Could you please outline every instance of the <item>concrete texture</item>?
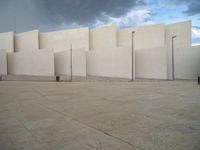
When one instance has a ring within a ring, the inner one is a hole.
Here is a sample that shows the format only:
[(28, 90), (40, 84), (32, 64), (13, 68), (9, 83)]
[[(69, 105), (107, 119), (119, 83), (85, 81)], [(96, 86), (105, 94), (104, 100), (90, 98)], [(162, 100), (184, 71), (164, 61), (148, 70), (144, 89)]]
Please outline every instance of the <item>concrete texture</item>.
[(156, 79), (167, 79), (167, 55), (166, 57), (167, 52), (165, 47), (158, 47), (154, 48), (151, 48), (139, 50), (137, 52), (137, 50), (135, 51), (136, 57), (136, 78)]
[(172, 79), (172, 36), (176, 35), (177, 36), (174, 40), (174, 49), (179, 48), (191, 47), (191, 43), (192, 39), (191, 40), (192, 35), (191, 31), (192, 25), (191, 21), (184, 21), (186, 22), (182, 22), (166, 25), (165, 30), (165, 41), (167, 49), (167, 55), (168, 75), (168, 79)]
[(40, 37), (39, 35), (40, 41), (40, 49), (52, 49), (55, 51), (53, 52), (58, 52), (70, 49), (71, 43), (73, 47), (73, 49), (85, 49), (87, 52), (89, 49), (89, 28), (80, 28), (78, 29), (74, 29), (58, 31), (52, 32), (40, 33)]
[(26, 32), (15, 34), (15, 50), (16, 52), (25, 51), (29, 51), (38, 50), (39, 48), (39, 32), (38, 30), (34, 30), (32, 31)]
[[(71, 53), (70, 55), (70, 50), (65, 50), (67, 51), (62, 51), (54, 53), (55, 55), (55, 74), (58, 75), (68, 75), (68, 77), (71, 73), (71, 63), (70, 59)], [(73, 49), (72, 52), (72, 75), (75, 76), (86, 76), (86, 54), (85, 49)]]
[(157, 47), (164, 47), (165, 45), (165, 27), (163, 24), (159, 24), (157, 25), (151, 25), (140, 27), (136, 27), (121, 29), (117, 31), (117, 46), (122, 47), (131, 47), (132, 45), (132, 31), (135, 31), (134, 38), (134, 46), (136, 50), (152, 48)]
[(1, 50), (0, 48), (0, 75), (7, 75), (7, 57), (6, 50)]
[(54, 76), (54, 55), (53, 51), (47, 50), (38, 51), (34, 50), (35, 51), (23, 51), (15, 53), (9, 53), (8, 56), (8, 73), (12, 75), (23, 75), (42, 76)]
[(91, 51), (87, 52), (87, 74), (90, 75), (94, 76), (111, 77), (125, 78), (130, 79), (131, 77), (131, 69), (132, 59), (131, 54), (131, 50), (132, 49), (123, 47), (121, 48), (111, 48), (107, 50), (103, 49)]
[(113, 48), (116, 48), (117, 44), (117, 29), (116, 27), (112, 25), (113, 26), (107, 26), (99, 28), (91, 29), (90, 32), (90, 50), (102, 50), (104, 49), (109, 50)]
[(0, 33), (0, 49), (5, 49), (7, 53), (8, 52), (14, 52), (14, 36), (13, 32), (7, 32), (5, 33)]
[(196, 150), (200, 149), (200, 100), (200, 86), (195, 81), (158, 81), (154, 82), (150, 81), (122, 82), (94, 82), (90, 83), (84, 82), (63, 83), (49, 82), (7, 82), (1, 81), (0, 86), (0, 149), (5, 150), (12, 150), (10, 149), (20, 150), (24, 149), (29, 150), (119, 150)]
[(175, 78), (178, 79), (197, 79), (200, 74), (200, 46), (194, 46), (190, 47), (180, 48), (174, 50), (174, 54), (175, 54), (174, 58), (175, 62)]

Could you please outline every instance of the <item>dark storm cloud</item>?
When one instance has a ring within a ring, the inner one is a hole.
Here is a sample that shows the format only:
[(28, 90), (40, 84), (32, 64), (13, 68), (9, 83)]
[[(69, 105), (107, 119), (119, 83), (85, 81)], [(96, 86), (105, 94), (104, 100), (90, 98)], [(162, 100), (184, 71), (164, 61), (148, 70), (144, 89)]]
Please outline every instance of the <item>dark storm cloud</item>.
[(15, 29), (15, 23), (16, 25), (16, 30), (19, 31), (24, 31), (38, 28), (39, 25), (38, 22), (40, 18), (40, 14), (38, 13), (37, 8), (35, 8), (33, 3), (32, 0), (0, 0), (0, 21), (1, 19), (0, 26), (0, 32), (2, 32), (11, 31)]
[(87, 26), (93, 27), (98, 19), (102, 22), (107, 22), (108, 17), (106, 18), (105, 16), (120, 17), (126, 14), (129, 10), (139, 6), (143, 6), (146, 5), (145, 0), (0, 0), (0, 21), (1, 19), (0, 28), (0, 32), (10, 31), (14, 29), (14, 18), (16, 18), (16, 26), (17, 32), (20, 32), (39, 28), (42, 31), (48, 31), (65, 28), (70, 28), (74, 27)]
[(191, 0), (193, 1), (189, 1), (188, 8), (186, 11), (183, 12), (190, 16), (191, 15), (193, 15), (200, 14), (200, 0)]
[(118, 17), (121, 16), (125, 14), (131, 9), (134, 7), (138, 6), (145, 5), (145, 0), (34, 0), (35, 5), (37, 5), (37, 6), (43, 15), (48, 17), (48, 19), (54, 22), (63, 22), (61, 21), (70, 22), (74, 22), (80, 24), (87, 24), (91, 22), (95, 21), (95, 19), (104, 19), (100, 17), (104, 14), (114, 17)]

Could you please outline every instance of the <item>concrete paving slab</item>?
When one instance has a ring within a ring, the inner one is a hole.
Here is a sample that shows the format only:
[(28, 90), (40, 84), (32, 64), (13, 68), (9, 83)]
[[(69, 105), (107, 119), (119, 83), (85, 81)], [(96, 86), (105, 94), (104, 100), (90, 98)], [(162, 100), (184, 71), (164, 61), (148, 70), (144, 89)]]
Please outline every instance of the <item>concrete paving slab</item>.
[(130, 150), (134, 149), (153, 150), (195, 150), (200, 149), (200, 121), (199, 117), (200, 113), (200, 88), (196, 81), (140, 81), (132, 82), (42, 82), (0, 81), (0, 149), (10, 150), (11, 149), (17, 149), (60, 150), (70, 150), (74, 149), (79, 150), (91, 150), (95, 149), (102, 150)]

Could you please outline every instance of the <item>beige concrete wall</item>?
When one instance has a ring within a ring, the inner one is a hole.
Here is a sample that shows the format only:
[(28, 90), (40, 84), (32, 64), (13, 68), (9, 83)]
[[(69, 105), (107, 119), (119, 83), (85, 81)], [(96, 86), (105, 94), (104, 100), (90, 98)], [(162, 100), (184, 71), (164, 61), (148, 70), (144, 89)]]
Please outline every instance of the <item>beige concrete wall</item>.
[(114, 26), (106, 26), (104, 27), (93, 29), (90, 30), (90, 49), (93, 50), (101, 50), (106, 49), (108, 50), (116, 47), (116, 42), (117, 28)]
[(85, 49), (86, 51), (89, 50), (89, 29), (87, 28), (80, 28), (78, 29), (74, 29), (66, 30), (51, 32), (44, 33), (40, 33), (40, 49), (53, 49), (55, 53), (56, 52), (62, 51), (70, 49), (71, 43), (73, 47), (73, 49)]
[(167, 58), (168, 64), (168, 79), (172, 79), (172, 36), (174, 35), (178, 36), (174, 39), (174, 47), (175, 49), (178, 48), (190, 47), (191, 45), (191, 35), (192, 37), (191, 30), (191, 21), (184, 21), (186, 22), (182, 22), (166, 25), (165, 30), (165, 37), (167, 50), (167, 54), (168, 60)]
[[(75, 76), (86, 76), (86, 54), (85, 49), (73, 49), (72, 54), (72, 75)], [(71, 67), (70, 54), (70, 50), (66, 50), (66, 51), (55, 52), (55, 74), (58, 75), (70, 75), (71, 73)]]
[(7, 57), (6, 50), (1, 50), (0, 48), (0, 75), (7, 75)]
[(41, 51), (25, 51), (13, 53), (8, 53), (8, 73), (14, 75), (20, 75), (45, 76), (54, 76), (54, 55), (53, 51), (48, 50), (45, 50)]
[(14, 36), (13, 32), (7, 32), (5, 33), (0, 33), (0, 49), (5, 49), (7, 53), (8, 52), (14, 52)]
[(105, 49), (91, 51), (87, 52), (87, 74), (90, 75), (94, 76), (111, 77), (126, 78), (131, 79), (131, 68), (132, 68), (131, 50), (130, 48), (126, 48), (122, 47), (124, 48), (113, 48), (109, 50), (103, 50)]
[(164, 47), (165, 45), (165, 27), (163, 24), (160, 24), (156, 25), (150, 25), (141, 27), (127, 28), (123, 29), (119, 29), (117, 33), (117, 46), (122, 47), (131, 47), (132, 45), (132, 31), (135, 31), (134, 38), (134, 46), (136, 50), (151, 48), (156, 47)]
[(175, 65), (174, 67), (175, 71), (175, 79), (197, 79), (198, 76), (200, 76), (200, 46), (193, 46), (191, 47), (181, 48), (175, 49), (175, 57), (174, 55)]
[(15, 47), (15, 51), (18, 52), (25, 51), (29, 51), (38, 50), (39, 48), (39, 32), (38, 30), (34, 30), (32, 31), (21, 33), (15, 34), (15, 41), (14, 39)]
[(148, 49), (143, 49), (135, 52), (136, 56), (136, 78), (140, 78), (157, 79), (167, 79), (167, 61), (166, 48), (164, 47), (158, 47), (154, 48)]

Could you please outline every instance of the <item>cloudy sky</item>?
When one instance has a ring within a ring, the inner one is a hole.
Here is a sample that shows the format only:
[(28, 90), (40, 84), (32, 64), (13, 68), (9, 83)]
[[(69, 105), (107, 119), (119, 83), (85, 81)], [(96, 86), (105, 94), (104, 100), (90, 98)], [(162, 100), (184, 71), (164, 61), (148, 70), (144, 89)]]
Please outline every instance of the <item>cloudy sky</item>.
[(188, 20), (192, 20), (192, 24), (193, 44), (200, 44), (200, 0), (0, 0), (0, 32), (5, 32), (15, 30), (18, 32), (29, 31), (27, 30), (38, 29), (43, 32), (70, 28), (83, 27), (85, 26), (94, 27), (110, 24), (114, 24), (119, 27), (124, 28), (124, 27), (144, 25), (160, 23), (171, 23)]

